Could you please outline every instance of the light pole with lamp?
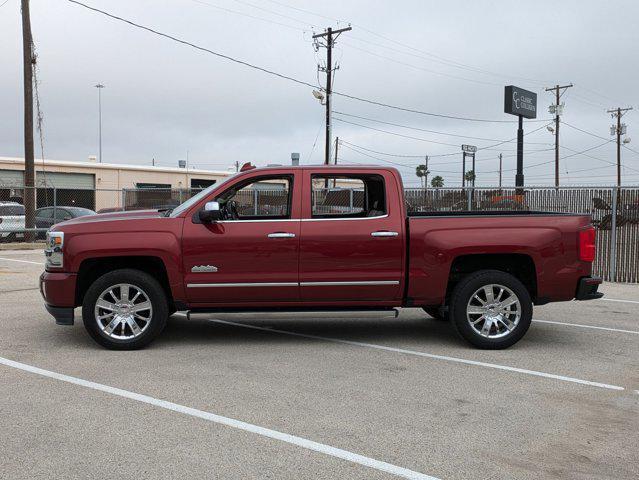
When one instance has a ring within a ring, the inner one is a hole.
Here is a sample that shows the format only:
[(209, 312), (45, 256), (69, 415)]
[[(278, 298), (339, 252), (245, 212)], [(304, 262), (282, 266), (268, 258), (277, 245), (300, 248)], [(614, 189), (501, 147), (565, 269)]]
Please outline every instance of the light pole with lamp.
[(102, 125), (101, 102), (101, 90), (106, 87), (105, 86), (105, 85), (99, 83), (94, 86), (98, 89), (99, 111), (99, 163), (102, 163)]

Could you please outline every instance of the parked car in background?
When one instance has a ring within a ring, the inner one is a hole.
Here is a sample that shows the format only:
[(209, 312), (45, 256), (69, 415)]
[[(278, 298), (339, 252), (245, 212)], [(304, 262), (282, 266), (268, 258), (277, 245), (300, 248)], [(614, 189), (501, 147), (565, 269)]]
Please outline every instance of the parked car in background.
[(25, 229), (25, 211), (24, 206), (16, 202), (0, 202), (0, 241), (5, 242), (15, 241), (17, 239), (22, 239), (24, 236), (24, 232), (17, 232), (16, 230)]
[[(55, 207), (46, 207), (40, 208), (35, 211), (35, 224), (36, 228), (48, 229), (55, 224), (68, 220), (89, 215), (95, 215), (95, 211), (86, 208), (71, 206), (59, 206)], [(44, 238), (47, 232), (38, 232), (38, 238)]]

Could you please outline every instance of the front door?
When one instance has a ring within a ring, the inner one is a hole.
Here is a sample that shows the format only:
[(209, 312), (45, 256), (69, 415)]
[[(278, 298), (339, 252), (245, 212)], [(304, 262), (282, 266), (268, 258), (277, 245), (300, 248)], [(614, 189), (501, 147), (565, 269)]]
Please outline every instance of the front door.
[(205, 304), (260, 303), (299, 301), (298, 270), (300, 229), (299, 213), (298, 184), (295, 180), (295, 174), (252, 177), (241, 179), (209, 200), (216, 200), (221, 204), (225, 219), (211, 224), (202, 224), (191, 218), (185, 218), (183, 237), (183, 256), (187, 297), (191, 303)]

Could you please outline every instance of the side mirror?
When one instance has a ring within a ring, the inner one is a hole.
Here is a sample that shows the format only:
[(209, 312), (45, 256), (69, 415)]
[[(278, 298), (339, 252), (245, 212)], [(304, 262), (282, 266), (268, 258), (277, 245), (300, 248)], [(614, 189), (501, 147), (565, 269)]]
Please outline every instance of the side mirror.
[(66, 221), (72, 219), (72, 217), (68, 215), (64, 217), (63, 220)]
[(204, 209), (200, 210), (198, 213), (199, 218), (202, 223), (212, 223), (220, 219), (220, 206), (217, 201), (214, 201), (205, 203)]

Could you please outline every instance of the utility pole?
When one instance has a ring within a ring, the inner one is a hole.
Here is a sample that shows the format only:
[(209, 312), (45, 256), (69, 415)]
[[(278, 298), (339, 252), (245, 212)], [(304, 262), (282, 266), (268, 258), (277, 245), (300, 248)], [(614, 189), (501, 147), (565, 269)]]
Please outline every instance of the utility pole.
[(467, 155), (465, 151), (463, 151), (462, 160), (462, 188), (466, 187), (465, 186), (465, 184), (466, 170), (465, 172), (466, 166), (466, 155)]
[(101, 90), (106, 87), (105, 86), (105, 85), (99, 83), (94, 86), (98, 89), (99, 109), (99, 163), (102, 163), (102, 124), (101, 101)]
[(555, 187), (559, 187), (559, 136), (560, 116), (563, 112), (563, 105), (560, 105), (560, 98), (563, 92), (567, 89), (573, 87), (573, 83), (563, 86), (557, 85), (553, 87), (546, 88), (545, 91), (549, 92), (554, 91), (555, 95), (555, 104), (550, 106), (550, 113), (555, 113), (555, 183)]
[(337, 165), (338, 155), (338, 149), (339, 141), (339, 137), (336, 137), (335, 142), (334, 160), (334, 164)]
[(621, 123), (621, 119), (624, 114), (628, 111), (632, 110), (632, 107), (628, 107), (626, 108), (618, 108), (609, 110), (606, 112), (610, 113), (613, 118), (616, 117), (617, 121), (616, 126), (614, 124), (611, 128), (611, 134), (616, 134), (617, 152), (617, 187), (621, 186), (621, 136), (626, 134), (626, 125)]
[(428, 176), (430, 172), (429, 173), (428, 167), (429, 157), (427, 154), (425, 157), (425, 179), (424, 188), (427, 188), (428, 186)]
[(499, 187), (501, 191), (502, 185), (502, 155), (500, 152), (499, 157)]
[[(33, 125), (33, 64), (35, 60), (33, 53), (33, 45), (30, 18), (29, 0), (21, 0), (21, 8), (23, 39), (23, 78), (24, 100), (24, 152), (25, 156), (24, 161), (24, 187), (25, 228), (29, 229), (35, 227), (35, 177), (34, 154)], [(30, 241), (34, 236), (32, 231), (25, 232), (25, 240)]]
[(313, 35), (312, 39), (316, 39), (326, 37), (326, 44), (322, 45), (327, 49), (327, 60), (325, 69), (319, 69), (326, 72), (326, 98), (325, 102), (326, 110), (325, 141), (325, 163), (327, 166), (330, 162), (331, 132), (331, 105), (332, 83), (333, 68), (332, 63), (332, 51), (336, 39), (341, 33), (352, 30), (351, 26), (345, 28), (334, 30), (330, 27), (323, 33)]

